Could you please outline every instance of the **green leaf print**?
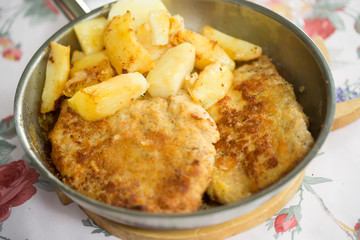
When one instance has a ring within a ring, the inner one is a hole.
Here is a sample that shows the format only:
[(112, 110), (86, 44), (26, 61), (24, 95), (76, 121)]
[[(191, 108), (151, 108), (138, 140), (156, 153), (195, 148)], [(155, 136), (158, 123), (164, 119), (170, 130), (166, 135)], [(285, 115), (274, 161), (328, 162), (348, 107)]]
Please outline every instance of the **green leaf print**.
[(87, 227), (93, 227), (93, 225), (90, 220), (89, 218), (85, 220), (82, 220), (82, 224)]
[(356, 32), (360, 34), (360, 14), (358, 14), (355, 19), (355, 23), (354, 27), (356, 31)]
[[(0, 240), (10, 240), (10, 239), (3, 236), (0, 236)], [(1, 233), (2, 229), (3, 222), (0, 222), (0, 231)]]
[(90, 233), (92, 234), (101, 233), (105, 230), (99, 228), (94, 230)]
[(4, 165), (10, 162), (11, 161), (11, 157), (10, 154), (16, 147), (16, 146), (11, 144), (6, 141), (2, 140), (0, 140), (0, 166)]
[(51, 1), (41, 0), (25, 0), (24, 3), (26, 5), (26, 9), (24, 15), (26, 17), (30, 17), (30, 23), (38, 23), (44, 20), (45, 19), (53, 18), (56, 16), (53, 8), (49, 6), (50, 2)]
[(9, 116), (9, 117), (2, 119), (0, 123), (0, 137), (1, 137), (5, 139), (10, 139), (16, 136), (16, 133), (14, 120), (13, 116)]
[(338, 30), (345, 30), (345, 24), (343, 20), (338, 14), (332, 13), (327, 16), (330, 21), (334, 27)]
[(319, 177), (315, 177), (305, 176), (303, 182), (305, 182), (307, 184), (312, 185), (319, 184), (327, 182), (332, 182), (332, 180), (328, 178)]
[(321, 0), (317, 2), (312, 6), (315, 8), (324, 9), (333, 10), (331, 11), (335, 11), (337, 10), (345, 7), (349, 1), (347, 0)]
[(98, 226), (89, 218), (85, 220), (82, 220), (82, 222), (83, 226), (87, 227), (96, 228), (90, 233), (93, 234), (97, 234), (102, 233), (106, 236), (104, 237), (112, 236), (112, 235), (104, 230)]

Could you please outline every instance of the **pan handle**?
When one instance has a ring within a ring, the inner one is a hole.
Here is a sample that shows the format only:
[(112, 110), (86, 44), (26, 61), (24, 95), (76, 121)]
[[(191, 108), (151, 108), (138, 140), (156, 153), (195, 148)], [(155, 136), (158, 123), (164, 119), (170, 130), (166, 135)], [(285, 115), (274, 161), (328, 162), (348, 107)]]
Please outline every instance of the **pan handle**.
[(86, 3), (82, 0), (54, 0), (55, 3), (65, 15), (69, 20), (73, 20), (80, 16), (85, 14), (91, 11), (91, 10)]

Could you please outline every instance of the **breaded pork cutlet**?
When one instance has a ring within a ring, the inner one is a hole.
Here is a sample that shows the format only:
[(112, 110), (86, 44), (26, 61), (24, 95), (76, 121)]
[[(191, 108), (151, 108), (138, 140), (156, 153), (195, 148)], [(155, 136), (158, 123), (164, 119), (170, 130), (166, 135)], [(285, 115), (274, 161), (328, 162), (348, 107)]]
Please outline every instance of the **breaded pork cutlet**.
[(85, 121), (71, 109), (66, 101), (62, 104), (60, 115), (54, 128), (49, 135), (52, 146), (52, 151), (51, 155), (53, 162), (60, 174), (64, 183), (83, 194), (112, 205), (149, 212), (164, 213), (185, 213), (197, 211), (202, 202), (202, 197), (208, 186), (213, 168), (215, 153), (214, 143), (220, 138), (215, 124), (206, 111), (200, 106), (192, 102), (189, 96), (182, 94), (165, 99), (161, 98), (155, 98), (144, 100), (136, 100), (127, 107), (121, 110), (112, 116), (98, 121), (91, 122)]
[(215, 161), (215, 167), (211, 182), (207, 192), (211, 199), (223, 204), (231, 203), (245, 198), (272, 184), (287, 173), (303, 159), (313, 144), (313, 139), (308, 129), (308, 120), (301, 107), (296, 100), (292, 86), (281, 77), (267, 56), (263, 56), (256, 60), (240, 67), (234, 73), (234, 82), (227, 96), (211, 107), (208, 111), (215, 121), (220, 133), (220, 139), (216, 144), (217, 155)]

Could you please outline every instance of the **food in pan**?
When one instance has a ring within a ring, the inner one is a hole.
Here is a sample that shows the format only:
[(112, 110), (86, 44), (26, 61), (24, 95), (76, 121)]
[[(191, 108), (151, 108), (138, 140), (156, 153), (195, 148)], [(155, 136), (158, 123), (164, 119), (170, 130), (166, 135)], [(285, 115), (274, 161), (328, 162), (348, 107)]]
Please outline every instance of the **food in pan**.
[[(56, 80), (57, 70), (48, 70), (42, 102), (42, 114), (52, 114), (54, 110), (60, 112), (54, 127), (48, 136), (52, 146), (51, 159), (63, 182), (83, 194), (112, 205), (156, 213), (187, 213), (199, 210), (204, 196), (208, 195), (212, 201), (222, 204), (226, 204), (241, 200), (276, 182), (302, 160), (313, 144), (313, 140), (307, 128), (308, 121), (300, 106), (296, 101), (293, 89), (278, 73), (268, 57), (263, 55), (261, 47), (225, 34), (209, 26), (205, 26), (201, 34), (188, 30), (182, 16), (170, 14), (159, 0), (154, 0), (153, 8), (135, 8), (140, 0), (120, 0), (111, 8), (106, 24), (102, 18), (75, 27), (83, 51), (74, 50), (71, 60), (64, 48), (57, 54), (51, 46), (49, 64), (59, 64), (57, 59), (68, 59), (58, 69), (67, 69), (65, 79)], [(97, 23), (100, 27), (92, 34), (86, 34), (86, 25), (91, 31)], [(97, 40), (103, 33), (103, 42), (96, 45), (90, 39)], [(52, 85), (54, 81), (62, 84)]]
[(52, 150), (51, 157), (55, 166), (61, 174), (63, 182), (85, 195), (113, 205), (150, 212), (165, 213), (183, 213), (197, 211), (202, 202), (202, 197), (210, 181), (216, 152), (213, 144), (220, 138), (215, 124), (206, 111), (199, 105), (193, 102), (187, 94), (179, 94), (166, 99), (158, 97), (141, 100), (135, 100), (127, 107), (110, 116), (97, 121), (86, 121), (69, 107), (68, 101), (63, 102), (58, 120), (49, 137), (52, 144)]
[(212, 179), (207, 192), (211, 199), (222, 204), (227, 204), (244, 199), (275, 182), (296, 166), (305, 156), (313, 145), (313, 139), (307, 128), (308, 124), (307, 116), (303, 113), (302, 108), (296, 100), (292, 86), (281, 77), (267, 56), (261, 56), (260, 58), (242, 66), (235, 70), (233, 83), (227, 95), (211, 107), (208, 111), (216, 123), (220, 133), (220, 140), (215, 144), (217, 153)]

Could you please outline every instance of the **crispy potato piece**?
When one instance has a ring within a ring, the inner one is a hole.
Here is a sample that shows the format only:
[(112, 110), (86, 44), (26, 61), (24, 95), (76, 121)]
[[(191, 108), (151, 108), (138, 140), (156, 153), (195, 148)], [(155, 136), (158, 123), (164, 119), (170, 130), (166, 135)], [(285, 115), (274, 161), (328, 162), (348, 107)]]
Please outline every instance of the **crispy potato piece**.
[(73, 77), (76, 72), (82, 70), (86, 68), (90, 68), (95, 66), (99, 64), (100, 62), (104, 60), (108, 60), (108, 58), (105, 51), (101, 51), (101, 52), (94, 53), (89, 55), (85, 55), (84, 57), (80, 58), (72, 63), (72, 66), (70, 72), (70, 77)]
[(194, 73), (190, 73), (185, 76), (184, 83), (184, 89), (188, 90), (189, 92), (190, 90), (193, 86), (194, 82), (198, 79), (198, 73), (196, 72), (192, 72)]
[(216, 41), (220, 47), (224, 49), (231, 59), (239, 61), (247, 61), (255, 59), (262, 55), (262, 49), (261, 47), (246, 41), (230, 36), (224, 33), (209, 26), (205, 26), (202, 30), (202, 35), (211, 40), (212, 41)]
[(189, 43), (184, 43), (170, 49), (158, 60), (155, 68), (148, 73), (147, 78), (150, 85), (148, 91), (152, 97), (167, 97), (171, 95), (175, 95), (178, 91), (183, 85), (186, 74), (187, 75), (191, 72), (194, 67), (195, 57), (195, 49), (193, 45)]
[(100, 17), (98, 18), (92, 19), (75, 25), (74, 30), (79, 41), (80, 45), (82, 49), (86, 55), (97, 52), (103, 50), (104, 46), (103, 37), (104, 39), (104, 32), (107, 22), (107, 21), (104, 17)]
[(71, 97), (78, 91), (83, 88), (94, 85), (111, 78), (115, 75), (115, 72), (111, 66), (109, 60), (105, 59), (101, 61), (96, 65), (88, 67), (79, 71), (75, 72), (73, 77), (66, 81), (63, 92), (66, 97)]
[(70, 59), (71, 64), (83, 57), (85, 56), (84, 52), (83, 52), (79, 50), (74, 50), (72, 54), (71, 61)]
[(174, 15), (169, 18), (170, 27), (169, 28), (169, 36), (171, 37), (179, 31), (185, 29), (184, 22), (184, 20), (182, 16), (178, 15)]
[(201, 71), (197, 79), (194, 83), (192, 89), (191, 87), (189, 92), (194, 101), (200, 103), (206, 110), (210, 107), (225, 96), (229, 89), (232, 83), (234, 77), (232, 72), (226, 66), (219, 62), (217, 62), (207, 66), (203, 71)]
[(58, 100), (62, 93), (65, 83), (68, 78), (70, 70), (70, 46), (64, 46), (55, 42), (51, 42), (49, 46), (50, 50), (49, 57), (47, 63), (46, 70), (46, 74), (44, 86), (42, 94), (42, 98), (41, 102), (40, 111), (43, 114), (55, 110), (55, 102)]
[(170, 25), (169, 18), (169, 14), (167, 10), (155, 10), (157, 11), (152, 11), (149, 16), (149, 20), (151, 31), (152, 44), (155, 45), (167, 45), (169, 41), (169, 31)]
[(80, 91), (76, 92), (74, 96), (68, 100), (69, 106), (85, 120), (90, 121), (95, 121), (112, 115), (122, 108), (128, 105), (135, 99), (145, 93), (149, 85), (141, 73), (130, 73), (128, 74), (121, 74), (101, 83), (81, 89)]
[(162, 55), (166, 53), (166, 52), (169, 48), (173, 47), (173, 45), (169, 43), (167, 45), (161, 46), (153, 45), (152, 42), (150, 25), (147, 21), (139, 27), (136, 32), (136, 37), (139, 42), (147, 49), (153, 60), (155, 60), (159, 59)]
[(137, 30), (139, 26), (148, 21), (149, 13), (156, 10), (167, 10), (165, 6), (162, 2), (161, 0), (119, 0), (113, 5), (112, 6), (108, 15), (108, 21), (111, 21), (114, 16), (119, 16), (123, 15), (128, 11), (130, 11), (132, 16), (134, 19), (134, 30)]
[(195, 46), (196, 54), (195, 67), (201, 70), (211, 63), (220, 62), (227, 66), (231, 71), (235, 69), (235, 63), (226, 53), (223, 49), (214, 42), (210, 41), (205, 37), (199, 34), (186, 29), (179, 31), (170, 39), (176, 45), (186, 42), (189, 42)]
[(136, 37), (134, 30), (134, 20), (131, 16), (131, 14), (128, 10), (123, 16), (115, 16), (108, 24), (105, 31), (104, 38), (105, 47), (107, 51), (109, 59), (111, 63), (116, 70), (118, 74), (136, 72), (144, 73), (149, 71), (155, 67), (155, 62), (150, 55), (146, 48), (139, 43)]

